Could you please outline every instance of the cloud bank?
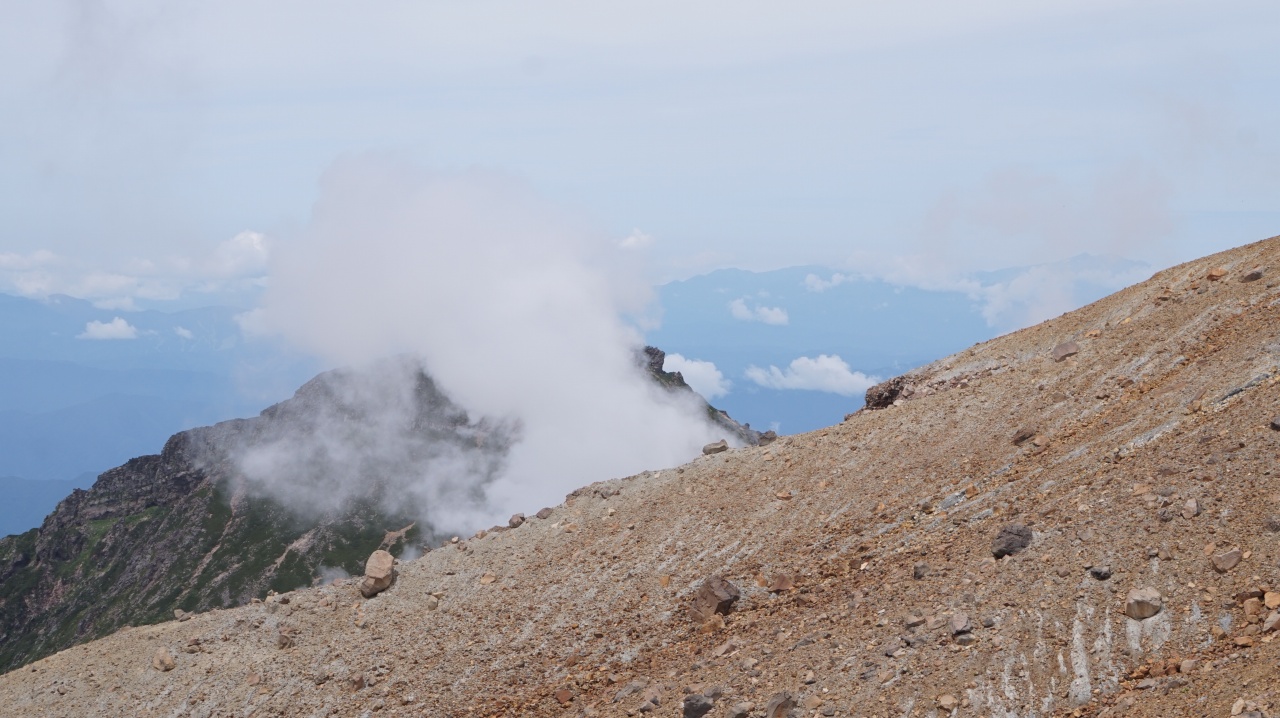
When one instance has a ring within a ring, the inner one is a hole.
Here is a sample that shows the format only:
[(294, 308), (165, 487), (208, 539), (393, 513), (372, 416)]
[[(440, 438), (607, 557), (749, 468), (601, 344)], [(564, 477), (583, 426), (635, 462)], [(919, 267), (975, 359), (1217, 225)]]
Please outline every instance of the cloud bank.
[(802, 356), (792, 361), (785, 370), (772, 365), (766, 369), (752, 365), (744, 371), (748, 379), (765, 388), (810, 390), (834, 393), (845, 396), (856, 396), (865, 392), (867, 388), (879, 382), (879, 378), (851, 370), (848, 364), (839, 356), (822, 354), (815, 358)]
[(474, 416), (519, 423), (521, 430), (503, 471), (484, 489), (490, 519), (559, 502), (567, 491), (593, 481), (676, 465), (695, 457), (702, 445), (719, 437), (700, 415), (696, 405), (664, 391), (645, 375), (636, 354), (642, 338), (618, 318), (648, 294), (642, 283), (619, 268), (617, 244), (546, 205), (521, 184), (505, 177), (476, 171), (450, 175), (430, 174), (374, 156), (338, 162), (325, 176), (312, 219), (300, 235), (273, 247), (271, 285), (253, 325), (279, 333), (300, 347), (347, 366), (398, 353), (414, 355), (447, 396)]

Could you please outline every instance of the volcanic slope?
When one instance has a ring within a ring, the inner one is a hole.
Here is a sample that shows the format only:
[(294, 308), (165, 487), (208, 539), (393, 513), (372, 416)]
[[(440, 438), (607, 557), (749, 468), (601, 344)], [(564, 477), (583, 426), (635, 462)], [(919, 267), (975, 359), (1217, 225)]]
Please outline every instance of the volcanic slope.
[[(703, 715), (788, 715), (813, 716), (1032, 716), (1065, 715), (1191, 716), (1274, 715), (1280, 710), (1280, 642), (1264, 629), (1280, 588), (1280, 481), (1276, 476), (1280, 434), (1269, 425), (1280, 412), (1280, 237), (1179, 266), (1073, 313), (968, 349), (899, 378), (896, 403), (856, 413), (836, 427), (699, 459), (681, 468), (604, 481), (578, 490), (543, 518), (448, 545), (401, 565), (392, 588), (366, 601), (351, 581), (269, 597), (267, 602), (119, 632), (0, 676), (0, 706), (21, 715), (211, 715), (454, 716)], [(725, 617), (695, 625), (687, 610), (703, 581), (718, 574), (737, 586), (742, 596)], [(1031, 528), (1031, 545), (997, 561), (991, 542), (1010, 523)], [(1142, 587), (1161, 594), (1161, 611), (1142, 621), (1125, 616), (1127, 593)]]

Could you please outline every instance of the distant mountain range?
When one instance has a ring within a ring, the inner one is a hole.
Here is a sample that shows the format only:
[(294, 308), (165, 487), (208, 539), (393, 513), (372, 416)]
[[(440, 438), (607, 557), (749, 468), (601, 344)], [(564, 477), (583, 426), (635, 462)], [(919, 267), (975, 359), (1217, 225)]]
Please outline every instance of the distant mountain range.
[(774, 428), (783, 433), (800, 433), (833, 424), (862, 406), (862, 392), (874, 377), (889, 378), (939, 357), (1097, 300), (1112, 291), (1150, 276), (1149, 265), (1119, 258), (1081, 255), (1058, 263), (980, 273), (930, 289), (906, 286), (825, 267), (805, 266), (762, 272), (726, 269), (660, 286), (658, 293), (663, 312), (660, 327), (647, 333), (647, 341), (685, 359), (713, 363), (724, 379), (718, 393), (685, 372), (690, 384), (721, 408), (758, 429)]

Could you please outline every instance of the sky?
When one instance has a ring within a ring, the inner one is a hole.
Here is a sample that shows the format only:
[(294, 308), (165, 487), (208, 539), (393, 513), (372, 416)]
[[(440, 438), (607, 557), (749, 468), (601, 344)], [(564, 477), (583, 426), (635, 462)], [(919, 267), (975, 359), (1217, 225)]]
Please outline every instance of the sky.
[(849, 2), (466, 2), (136, 2), (4, 2), (0, 36), (0, 291), (35, 296), (64, 292), (116, 307), (225, 300), (269, 282), (272, 248), (306, 241), (325, 174), (349, 158), (376, 155), (440, 174), (480, 171), (510, 178), (631, 253), (626, 259), (654, 283), (730, 266), (757, 269), (816, 263), (917, 285), (948, 282), (958, 273), (1059, 260), (1084, 252), (1118, 255), (1162, 266), (1280, 233), (1280, 69), (1272, 50), (1280, 9), (1274, 2)]
[[(714, 435), (699, 407), (659, 393), (638, 370), (634, 350), (663, 322), (655, 285), (723, 269), (823, 268), (803, 290), (834, 297), (840, 283), (870, 277), (901, 287), (965, 291), (993, 317), (1031, 306), (1009, 330), (1071, 308), (1069, 286), (1090, 280), (1098, 254), (1147, 271), (1280, 233), (1280, 66), (1273, 55), (1280, 5), (1271, 0), (1222, 3), (1078, 0), (707, 2), (444, 0), (217, 2), (0, 0), (0, 292), (39, 299), (62, 293), (89, 300), (103, 312), (78, 338), (98, 345), (139, 339), (130, 311), (233, 304), (243, 334), (277, 336), (335, 366), (367, 365), (389, 355), (410, 354), (468, 411), (520, 428), (521, 437), (491, 488), (487, 513), (551, 502), (585, 482), (686, 462)], [(673, 350), (700, 388), (727, 401), (729, 386), (826, 393), (851, 403), (873, 378), (831, 351), (804, 349), (729, 378), (707, 359)], [(766, 331), (787, 327), (792, 315), (772, 297), (728, 297), (718, 311)], [(1011, 267), (1029, 267), (989, 286), (974, 277)]]

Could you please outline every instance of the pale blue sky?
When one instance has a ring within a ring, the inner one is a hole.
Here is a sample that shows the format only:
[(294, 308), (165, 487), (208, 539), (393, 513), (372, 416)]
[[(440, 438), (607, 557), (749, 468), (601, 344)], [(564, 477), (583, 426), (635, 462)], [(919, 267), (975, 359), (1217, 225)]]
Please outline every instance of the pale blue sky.
[[(761, 268), (820, 263), (928, 285), (956, 272), (1052, 261), (1084, 252), (1113, 253), (1162, 265), (1280, 233), (1280, 63), (1274, 58), (1280, 6), (1272, 0), (1236, 2), (739, 2), (271, 2), (7, 2), (0, 5), (0, 104), (0, 292), (69, 292), (110, 303), (213, 290), (263, 274), (268, 247), (305, 227), (323, 172), (342, 156), (377, 151), (437, 171), (478, 167), (511, 175), (618, 241), (637, 229), (650, 239), (647, 270), (656, 281), (725, 266)], [(245, 230), (265, 234), (266, 245), (245, 239)]]

